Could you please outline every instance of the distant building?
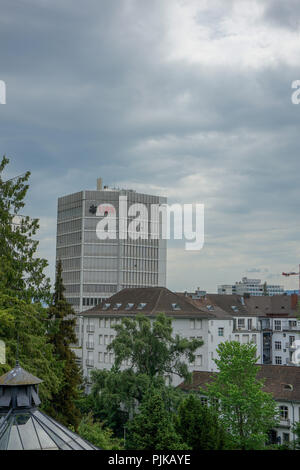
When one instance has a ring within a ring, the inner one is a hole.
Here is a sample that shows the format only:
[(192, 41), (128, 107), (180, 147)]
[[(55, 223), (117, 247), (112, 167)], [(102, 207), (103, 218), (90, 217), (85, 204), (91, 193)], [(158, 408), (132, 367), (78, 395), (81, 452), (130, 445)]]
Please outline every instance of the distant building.
[[(219, 285), (218, 288), (218, 294), (233, 295), (240, 295), (249, 294), (255, 296), (261, 296), (265, 295), (264, 290), (264, 282), (262, 284), (260, 279), (249, 279), (243, 276), (242, 281), (237, 282), (233, 285), (229, 284)], [(267, 284), (266, 285), (267, 296), (280, 295), (284, 294), (284, 286)]]
[[(284, 444), (292, 442), (296, 437), (293, 432), (293, 428), (296, 423), (300, 422), (300, 367), (293, 368), (273, 365), (263, 365), (258, 368), (257, 378), (264, 381), (264, 391), (271, 394), (278, 405), (279, 419), (279, 423), (277, 427), (270, 432), (270, 440), (272, 444)], [(199, 393), (199, 387), (205, 390), (207, 384), (211, 382), (216, 374), (214, 373), (199, 371), (194, 371), (191, 384), (182, 383), (178, 386), (183, 390), (188, 391), (198, 392), (204, 403), (206, 400), (206, 395)]]

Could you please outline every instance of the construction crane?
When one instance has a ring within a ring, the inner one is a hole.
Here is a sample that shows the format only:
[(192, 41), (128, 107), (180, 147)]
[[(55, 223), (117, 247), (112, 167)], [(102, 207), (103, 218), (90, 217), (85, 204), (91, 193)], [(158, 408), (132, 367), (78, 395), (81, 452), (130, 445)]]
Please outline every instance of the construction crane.
[(293, 276), (298, 276), (299, 280), (299, 290), (298, 292), (300, 296), (300, 263), (299, 265), (299, 272), (293, 272), (295, 271), (289, 272), (282, 272), (282, 275), (286, 277)]

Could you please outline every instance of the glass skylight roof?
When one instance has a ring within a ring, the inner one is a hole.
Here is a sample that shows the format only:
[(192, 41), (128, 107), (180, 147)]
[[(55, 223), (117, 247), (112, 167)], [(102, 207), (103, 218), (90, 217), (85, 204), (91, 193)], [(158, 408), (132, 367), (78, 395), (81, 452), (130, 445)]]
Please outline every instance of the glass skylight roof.
[(2, 417), (0, 424), (0, 450), (96, 450), (96, 447), (85, 441), (79, 436), (72, 432), (37, 409), (33, 409), (8, 413), (7, 417)]

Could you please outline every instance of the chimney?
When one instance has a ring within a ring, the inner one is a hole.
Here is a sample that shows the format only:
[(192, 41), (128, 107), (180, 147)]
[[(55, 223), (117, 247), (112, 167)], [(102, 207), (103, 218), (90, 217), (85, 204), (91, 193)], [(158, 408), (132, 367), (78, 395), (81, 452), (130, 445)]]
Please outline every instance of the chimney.
[(98, 178), (97, 181), (97, 190), (100, 191), (102, 190), (102, 178)]

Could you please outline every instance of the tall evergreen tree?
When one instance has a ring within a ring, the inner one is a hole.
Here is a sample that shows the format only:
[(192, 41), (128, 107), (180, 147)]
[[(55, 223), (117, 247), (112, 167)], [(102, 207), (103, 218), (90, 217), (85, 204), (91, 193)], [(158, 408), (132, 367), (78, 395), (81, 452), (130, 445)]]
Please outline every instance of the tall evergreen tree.
[(161, 394), (160, 390), (152, 386), (147, 391), (141, 404), (139, 411), (132, 420), (128, 422), (127, 428), (126, 449), (143, 450), (185, 450), (190, 449), (181, 439), (175, 430), (172, 413), (167, 409)]
[(205, 450), (219, 450), (231, 448), (230, 437), (221, 424), (217, 414), (213, 408), (201, 403), (201, 399), (193, 394), (191, 394), (180, 403), (176, 420), (176, 429), (179, 435), (181, 435), (183, 441), (189, 445), (191, 449), (196, 451)]
[(60, 421), (67, 425), (71, 425), (77, 428), (80, 416), (79, 410), (76, 406), (75, 401), (79, 396), (79, 387), (82, 381), (81, 374), (76, 362), (76, 356), (69, 346), (76, 342), (75, 328), (76, 322), (76, 316), (71, 306), (66, 300), (64, 296), (65, 289), (63, 284), (62, 275), (62, 263), (58, 260), (56, 274), (55, 290), (52, 304), (49, 308), (49, 318), (51, 321), (51, 325), (49, 329), (49, 340), (54, 346), (54, 353), (58, 360), (63, 363), (63, 368), (64, 382), (58, 393), (53, 396), (52, 404), (53, 414)]

